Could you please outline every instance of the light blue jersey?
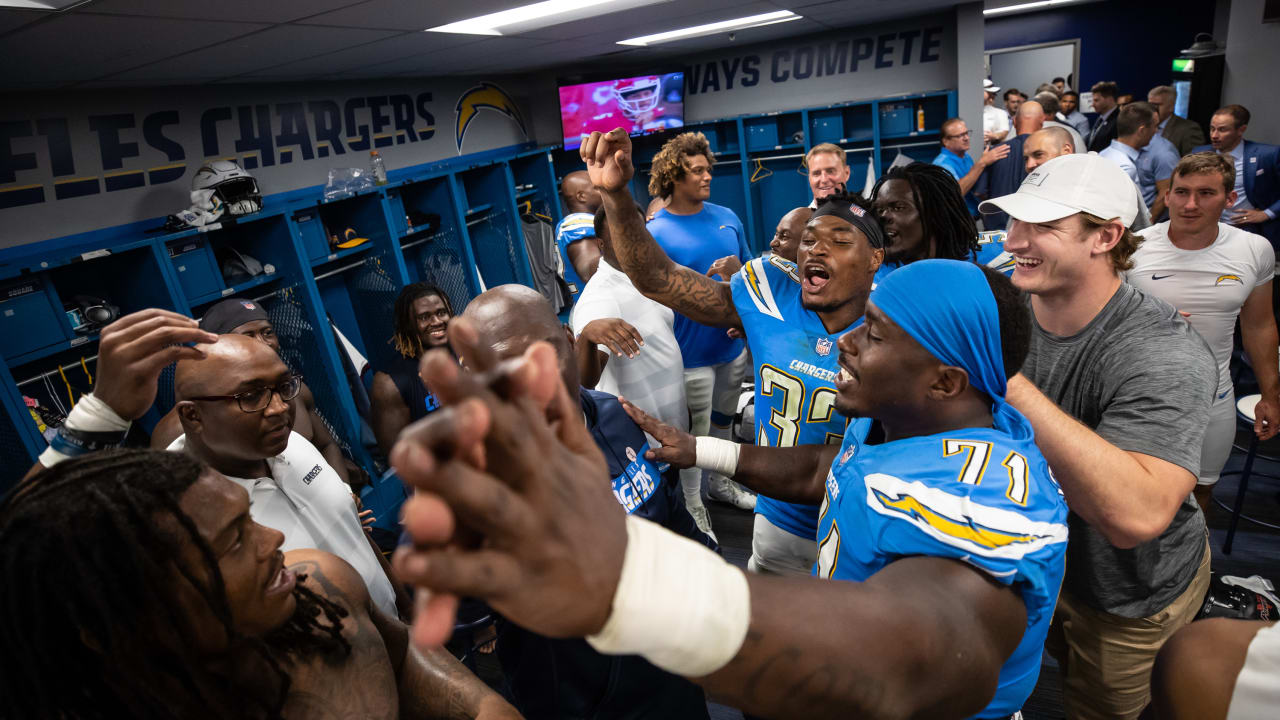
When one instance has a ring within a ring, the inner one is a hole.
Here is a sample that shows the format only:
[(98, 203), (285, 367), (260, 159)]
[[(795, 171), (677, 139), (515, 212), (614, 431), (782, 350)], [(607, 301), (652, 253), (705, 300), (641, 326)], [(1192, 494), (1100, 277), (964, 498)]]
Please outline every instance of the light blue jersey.
[(1007, 237), (1007, 232), (1003, 230), (992, 230), (979, 233), (979, 247), (975, 262), (979, 265), (1002, 273), (1007, 276), (1012, 274), (1015, 264), (1012, 254), (1004, 250), (1004, 243)]
[(568, 247), (575, 242), (595, 237), (594, 224), (594, 215), (589, 213), (570, 213), (555, 228), (556, 241), (561, 255), (564, 269), (563, 275), (570, 289), (573, 302), (576, 301), (585, 284), (577, 273), (568, 253)]
[[(979, 246), (975, 257), (971, 258), (975, 263), (1006, 275), (1011, 275), (1015, 264), (1012, 254), (1004, 250), (1004, 242), (1007, 236), (1004, 230), (983, 231), (979, 236)], [(873, 290), (887, 276), (903, 264), (887, 262), (882, 263), (873, 278)]]
[(972, 565), (996, 582), (1014, 587), (1025, 603), (1028, 623), (1018, 646), (1002, 667), (995, 696), (977, 718), (1008, 717), (1020, 709), (1035, 687), (1041, 665), (1041, 654), (1064, 573), (1067, 533), (1065, 502), (1025, 420), (1016, 424), (997, 413), (995, 428), (966, 429), (874, 445), (862, 444), (872, 421), (858, 418), (848, 427), (841, 450), (827, 477), (819, 527), (819, 553), (814, 575), (839, 580), (864, 581), (896, 559), (919, 555), (950, 558)]
[[(816, 313), (801, 306), (800, 280), (796, 265), (773, 254), (749, 261), (731, 281), (732, 294), (755, 365), (755, 397), (756, 441), (759, 446), (788, 447), (806, 444), (837, 444), (843, 436), (847, 419), (835, 411), (835, 375), (839, 372), (836, 342), (840, 335), (862, 323), (861, 318), (848, 328), (829, 333)], [(812, 540), (816, 538), (818, 506), (788, 503), (759, 494), (755, 511), (788, 533)]]

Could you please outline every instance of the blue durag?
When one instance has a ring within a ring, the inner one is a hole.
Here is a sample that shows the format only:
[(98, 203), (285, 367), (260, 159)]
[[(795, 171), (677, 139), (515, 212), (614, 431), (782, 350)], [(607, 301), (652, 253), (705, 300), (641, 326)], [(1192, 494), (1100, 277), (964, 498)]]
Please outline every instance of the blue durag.
[(993, 402), (992, 412), (998, 423), (1011, 430), (1020, 425), (1030, 433), (1030, 423), (1005, 400), (1007, 382), (1004, 370), (998, 308), (986, 277), (980, 267), (970, 262), (952, 260), (932, 259), (914, 262), (895, 270), (876, 286), (869, 297), (871, 302), (941, 362), (964, 369), (968, 374), (970, 384), (990, 396)]

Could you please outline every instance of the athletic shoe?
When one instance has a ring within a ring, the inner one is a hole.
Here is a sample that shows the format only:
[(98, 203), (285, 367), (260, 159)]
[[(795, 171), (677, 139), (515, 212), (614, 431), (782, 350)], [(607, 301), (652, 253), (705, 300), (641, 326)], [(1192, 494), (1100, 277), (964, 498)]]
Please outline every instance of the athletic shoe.
[(708, 510), (704, 505), (700, 504), (686, 507), (694, 520), (695, 524), (699, 530), (708, 535), (714, 541), (718, 544), (718, 540), (711, 527), (711, 523)]
[(715, 473), (708, 473), (708, 497), (713, 500), (732, 505), (740, 510), (754, 511), (756, 504), (756, 496), (730, 479)]

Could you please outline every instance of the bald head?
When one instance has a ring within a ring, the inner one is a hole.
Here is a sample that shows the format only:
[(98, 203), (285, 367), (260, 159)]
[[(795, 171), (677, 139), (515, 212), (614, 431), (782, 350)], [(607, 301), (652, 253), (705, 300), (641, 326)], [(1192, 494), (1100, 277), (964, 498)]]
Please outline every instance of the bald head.
[(175, 368), (175, 393), (177, 401), (200, 396), (234, 394), (234, 388), (241, 384), (241, 378), (251, 374), (250, 369), (257, 366), (268, 367), (287, 373), (287, 368), (273, 349), (264, 343), (245, 335), (233, 334), (219, 335), (218, 342), (196, 346), (207, 354), (204, 359), (188, 359), (180, 361)]
[(534, 342), (547, 341), (555, 348), (560, 362), (562, 377), (572, 395), (580, 383), (570, 339), (546, 298), (536, 291), (523, 285), (509, 284), (491, 289), (472, 300), (463, 314), (477, 329), (480, 344), (491, 349), (500, 360), (520, 357)]
[(1023, 149), (1026, 171), (1030, 172), (1040, 165), (1056, 157), (1074, 152), (1075, 150), (1071, 136), (1064, 128), (1057, 126), (1051, 126), (1039, 130), (1031, 134), (1024, 143)]
[[(215, 343), (198, 346), (207, 354), (203, 359), (179, 361), (175, 373), (176, 406), (186, 439), (186, 450), (230, 477), (259, 477), (265, 470), (264, 459), (280, 455), (288, 445), (294, 418), (294, 407), (287, 397), (271, 390), (288, 382), (293, 375), (273, 349), (261, 341), (243, 335), (219, 335)], [(231, 397), (243, 394), (244, 401)], [(257, 405), (258, 398), (266, 403)]]
[(1027, 134), (1036, 132), (1042, 128), (1045, 120), (1045, 113), (1041, 103), (1034, 101), (1027, 101), (1020, 106), (1016, 123), (1018, 134)]
[(594, 187), (587, 171), (576, 171), (566, 174), (562, 180), (560, 190), (565, 210), (571, 213), (581, 212), (593, 214), (600, 207), (602, 203), (599, 193)]

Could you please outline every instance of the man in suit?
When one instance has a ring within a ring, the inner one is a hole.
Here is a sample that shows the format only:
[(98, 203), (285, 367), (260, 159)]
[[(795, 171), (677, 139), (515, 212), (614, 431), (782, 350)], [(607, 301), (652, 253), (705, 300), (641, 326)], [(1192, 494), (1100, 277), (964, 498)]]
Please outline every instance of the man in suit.
[(1198, 123), (1173, 114), (1176, 98), (1176, 92), (1171, 86), (1162, 85), (1151, 89), (1148, 94), (1148, 102), (1157, 107), (1159, 112), (1161, 136), (1173, 143), (1180, 156), (1187, 155), (1197, 146), (1204, 144), (1204, 133)]
[(1210, 124), (1210, 144), (1194, 148), (1194, 152), (1213, 151), (1223, 155), (1230, 155), (1235, 165), (1236, 176), (1234, 189), (1238, 199), (1223, 212), (1221, 221), (1267, 237), (1274, 248), (1280, 246), (1280, 223), (1277, 219), (1280, 208), (1280, 147), (1243, 140), (1251, 115), (1244, 106), (1232, 104), (1215, 111)]
[(1105, 81), (1096, 83), (1091, 88), (1093, 108), (1098, 115), (1093, 124), (1087, 140), (1089, 151), (1100, 152), (1110, 146), (1112, 140), (1117, 138), (1117, 113), (1118, 105), (1116, 99), (1118, 87), (1114, 82)]

